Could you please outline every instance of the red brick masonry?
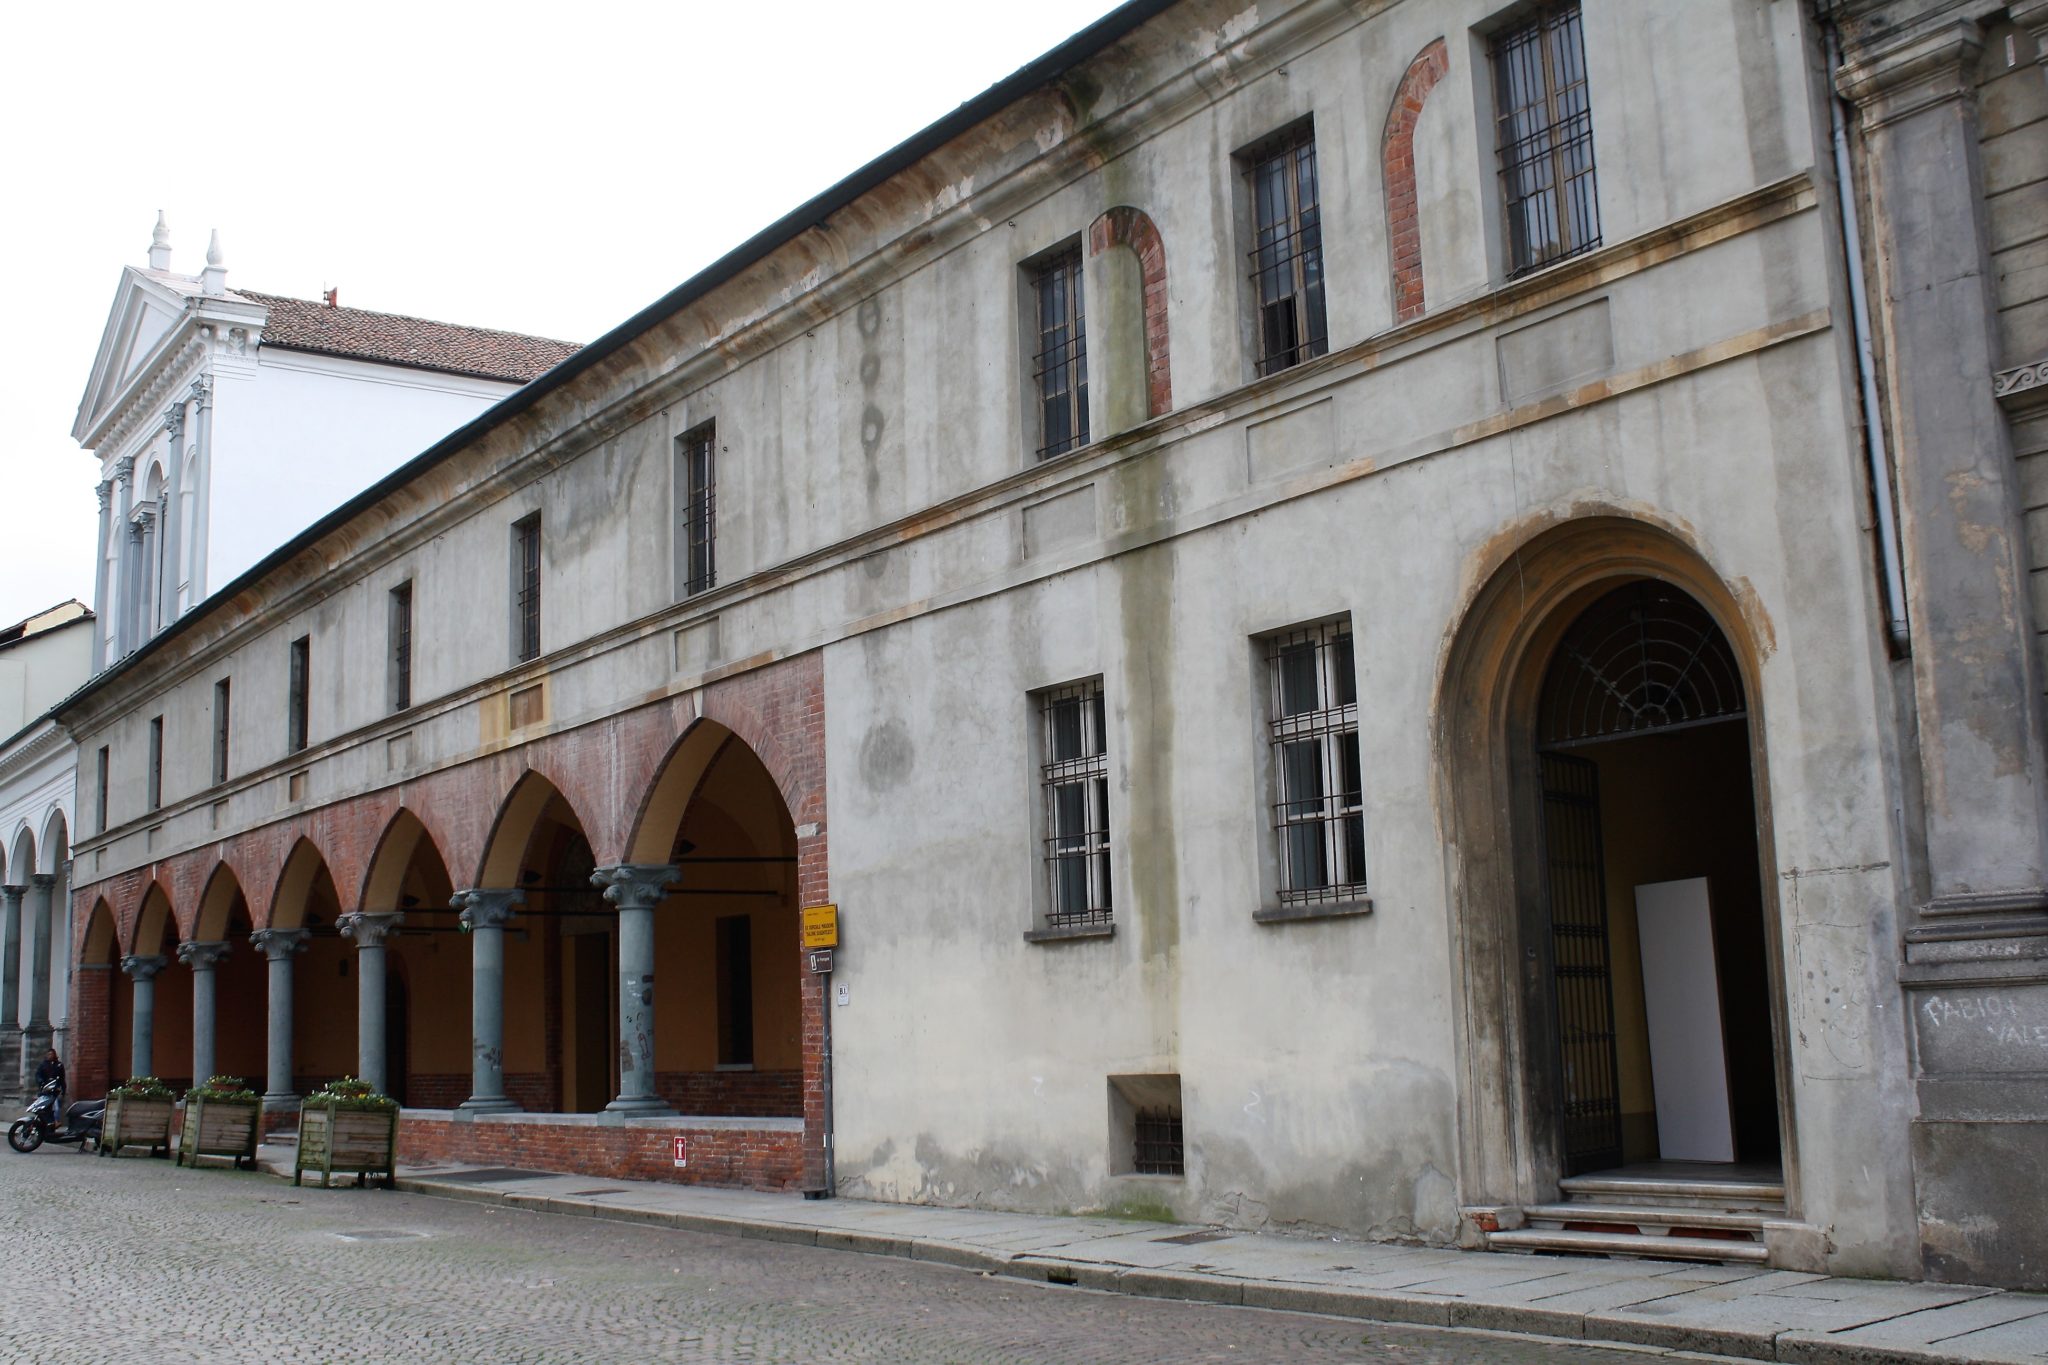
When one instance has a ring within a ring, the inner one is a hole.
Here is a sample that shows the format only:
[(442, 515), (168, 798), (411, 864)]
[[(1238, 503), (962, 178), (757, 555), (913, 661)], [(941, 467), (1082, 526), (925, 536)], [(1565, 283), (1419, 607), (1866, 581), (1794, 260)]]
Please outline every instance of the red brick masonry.
[(1130, 248), (1138, 258), (1142, 285), (1147, 381), (1148, 417), (1158, 417), (1172, 410), (1166, 263), (1163, 240), (1149, 216), (1134, 207), (1118, 206), (1105, 211), (1089, 228), (1089, 255), (1098, 256), (1115, 245)]
[[(400, 1162), (447, 1161), (574, 1173), (600, 1179), (650, 1180), (777, 1191), (800, 1189), (805, 1181), (804, 1133), (792, 1130), (571, 1123), (465, 1122), (418, 1117), (410, 1111), (402, 1116), (399, 1129)], [(687, 1139), (687, 1167), (673, 1165), (673, 1140), (680, 1135)]]
[(1405, 322), (1425, 312), (1419, 215), (1414, 157), (1414, 132), (1429, 93), (1448, 70), (1448, 52), (1441, 37), (1425, 47), (1412, 62), (1399, 85), (1384, 129), (1382, 151), (1383, 181), (1392, 269), (1393, 300), (1396, 322)]

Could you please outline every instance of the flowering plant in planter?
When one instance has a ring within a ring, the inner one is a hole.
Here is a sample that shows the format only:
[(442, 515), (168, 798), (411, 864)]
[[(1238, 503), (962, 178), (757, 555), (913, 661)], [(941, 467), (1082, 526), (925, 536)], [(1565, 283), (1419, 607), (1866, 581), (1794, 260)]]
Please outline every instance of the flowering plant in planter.
[(253, 1167), (260, 1126), (261, 1100), (257, 1094), (245, 1086), (239, 1077), (216, 1075), (186, 1091), (186, 1113), (177, 1156), (178, 1163), (196, 1165), (201, 1156), (218, 1156), (231, 1158), (237, 1167)]
[(124, 1147), (145, 1147), (158, 1155), (167, 1154), (170, 1146), (169, 1130), (174, 1109), (174, 1093), (155, 1076), (136, 1076), (109, 1090), (98, 1153), (103, 1156), (118, 1155)]
[(400, 1108), (398, 1102), (355, 1077), (347, 1077), (331, 1082), (305, 1099), (301, 1105), (299, 1142), (294, 1164), (294, 1185), (308, 1174), (320, 1173), (324, 1188), (335, 1173), (356, 1173), (359, 1185), (374, 1175), (382, 1177), (387, 1188), (395, 1183), (395, 1147)]

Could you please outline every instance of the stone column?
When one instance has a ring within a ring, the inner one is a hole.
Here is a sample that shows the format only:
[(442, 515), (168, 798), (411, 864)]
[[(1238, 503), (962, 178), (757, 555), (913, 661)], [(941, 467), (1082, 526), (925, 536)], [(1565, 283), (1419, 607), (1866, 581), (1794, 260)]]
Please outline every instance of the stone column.
[(268, 966), (267, 1084), (263, 1100), (265, 1109), (290, 1109), (297, 1101), (293, 1083), (294, 1040), (293, 1015), (294, 955), (304, 949), (310, 936), (306, 928), (271, 928), (252, 932), (250, 943), (265, 955)]
[(460, 911), (460, 924), (470, 937), (473, 967), (472, 1002), (472, 1094), (458, 1109), (469, 1113), (514, 1111), (520, 1107), (505, 1094), (503, 1055), (504, 1013), (504, 927), (525, 899), (524, 890), (472, 889), (455, 893), (450, 904)]
[(187, 555), (190, 565), (187, 581), (189, 599), (197, 604), (208, 592), (207, 572), (210, 512), (211, 443), (213, 400), (213, 387), (210, 375), (201, 374), (191, 385), (190, 398), (196, 409), (196, 428), (192, 524), (182, 532), (189, 545)]
[(130, 1077), (153, 1075), (153, 1013), (155, 976), (169, 963), (163, 955), (140, 956), (130, 955), (122, 959), (122, 968), (133, 980)]
[(26, 885), (0, 885), (0, 1029), (11, 1032), (19, 1027), (19, 991), (21, 954), (20, 931), (20, 913)]
[(134, 528), (130, 520), (133, 499), (134, 459), (128, 456), (116, 461), (114, 468), (114, 483), (118, 493), (109, 552), (113, 560), (113, 581), (110, 619), (114, 622), (114, 644), (111, 662), (117, 661), (134, 647), (134, 640), (128, 626), (134, 564), (127, 551)]
[(1857, 109), (1863, 134), (1883, 303), (1882, 323), (1910, 615), (1929, 890), (1922, 921), (2048, 908), (2048, 778), (2044, 780), (2042, 690), (2032, 643), (2018, 481), (2007, 426), (1991, 385), (1999, 354), (1994, 286), (1989, 270), (1974, 74), (1984, 35), (1974, 22), (1959, 20), (1903, 39), (1860, 45), (1838, 75), (1839, 88)]
[(186, 529), (183, 525), (180, 497), (184, 465), (182, 435), (186, 418), (186, 398), (180, 397), (165, 410), (164, 419), (169, 451), (159, 533), (162, 539), (161, 558), (164, 580), (161, 586), (158, 629), (166, 627), (178, 618), (177, 598), (180, 575), (179, 557)]
[(387, 1085), (385, 1008), (386, 990), (384, 938), (404, 920), (401, 912), (366, 913), (359, 912), (342, 915), (337, 922), (342, 934), (356, 944), (358, 985), (358, 1078), (369, 1083), (378, 1093), (385, 1093)]
[(591, 882), (604, 888), (605, 898), (617, 907), (619, 927), (619, 1030), (620, 1092), (606, 1111), (631, 1116), (661, 1115), (675, 1112), (660, 1099), (655, 1087), (655, 1016), (654, 915), (667, 887), (680, 876), (680, 868), (672, 865), (619, 865), (595, 870)]
[(94, 602), (93, 607), (97, 619), (93, 624), (92, 667), (95, 674), (106, 666), (106, 630), (109, 607), (108, 602), (111, 516), (110, 507), (113, 488), (111, 482), (101, 482), (96, 489), (99, 507), (98, 535), (96, 557)]
[(189, 941), (178, 944), (177, 951), (179, 960), (189, 966), (193, 975), (193, 1080), (195, 1085), (204, 1085), (216, 1072), (216, 967), (229, 953), (231, 944), (221, 941)]
[(52, 960), (52, 896), (57, 877), (53, 874), (37, 873), (30, 877), (26, 902), (29, 937), (25, 942), (23, 955), (28, 961), (28, 1019), (21, 1036), (21, 1070), (24, 1091), (28, 1091), (35, 1069), (51, 1042), (50, 991)]

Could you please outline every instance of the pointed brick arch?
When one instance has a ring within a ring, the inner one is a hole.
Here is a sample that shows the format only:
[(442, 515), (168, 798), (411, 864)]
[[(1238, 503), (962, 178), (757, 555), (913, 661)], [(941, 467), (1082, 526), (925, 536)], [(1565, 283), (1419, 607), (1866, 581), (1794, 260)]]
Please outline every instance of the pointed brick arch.
[(1172, 411), (1167, 270), (1163, 239), (1149, 215), (1132, 206), (1119, 206), (1108, 209), (1091, 224), (1088, 235), (1090, 257), (1099, 256), (1113, 247), (1126, 247), (1136, 255), (1140, 270), (1145, 348), (1148, 417), (1158, 417)]
[(216, 942), (225, 939), (232, 910), (237, 899), (246, 900), (240, 879), (234, 869), (225, 861), (217, 862), (200, 895), (198, 911), (194, 919), (192, 937), (197, 941)]
[(537, 768), (527, 768), (501, 802), (472, 884), (476, 887), (509, 888), (517, 886), (521, 866), (534, 835), (551, 804), (558, 799), (567, 807), (577, 828), (588, 839), (588, 829), (582, 811), (549, 774)]
[(1395, 320), (1402, 323), (1425, 312), (1419, 208), (1414, 157), (1414, 134), (1427, 98), (1448, 69), (1448, 49), (1443, 37), (1425, 46), (1412, 61), (1397, 88), (1382, 134), (1382, 166)]

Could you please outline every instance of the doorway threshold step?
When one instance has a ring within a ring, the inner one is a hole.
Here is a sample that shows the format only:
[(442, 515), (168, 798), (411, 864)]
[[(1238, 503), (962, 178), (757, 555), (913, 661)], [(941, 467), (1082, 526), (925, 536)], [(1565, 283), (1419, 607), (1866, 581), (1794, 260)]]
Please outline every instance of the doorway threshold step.
[(1766, 1263), (1769, 1252), (1761, 1243), (1711, 1238), (1553, 1230), (1522, 1229), (1487, 1234), (1487, 1243), (1490, 1250), (1517, 1252), (1547, 1252), (1755, 1264)]
[(1524, 1207), (1524, 1217), (1529, 1223), (1598, 1224), (1623, 1227), (1696, 1228), (1749, 1234), (1761, 1241), (1765, 1219), (1782, 1216), (1782, 1210), (1742, 1210), (1720, 1207), (1664, 1206), (1567, 1202)]
[(1559, 1185), (1569, 1202), (1609, 1204), (1652, 1204), (1728, 1209), (1751, 1208), (1778, 1211), (1784, 1207), (1785, 1191), (1782, 1181), (1746, 1180), (1699, 1180), (1670, 1175), (1603, 1173), (1565, 1178)]

